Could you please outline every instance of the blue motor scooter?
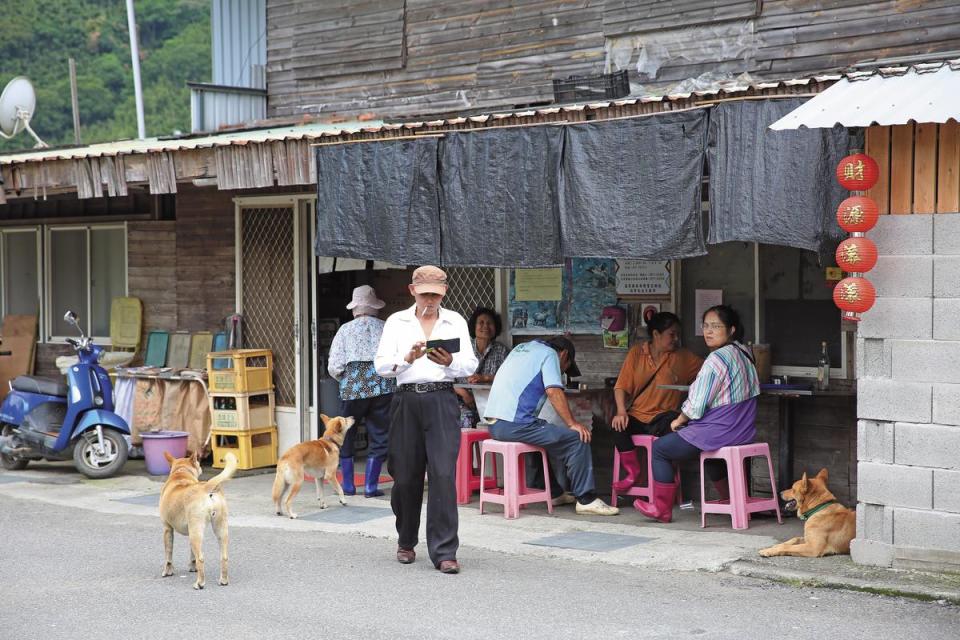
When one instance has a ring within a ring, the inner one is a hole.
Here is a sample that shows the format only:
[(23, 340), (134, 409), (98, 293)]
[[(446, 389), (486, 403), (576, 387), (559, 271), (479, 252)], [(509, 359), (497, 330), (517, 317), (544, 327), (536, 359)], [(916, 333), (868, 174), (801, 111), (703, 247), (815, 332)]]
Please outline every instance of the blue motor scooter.
[(74, 312), (68, 310), (63, 319), (78, 329), (81, 338), (66, 338), (76, 351), (80, 360), (67, 371), (67, 383), (53, 379), (20, 375), (11, 382), (11, 390), (0, 408), (0, 467), (7, 470), (25, 469), (30, 460), (73, 460), (78, 471), (91, 478), (107, 478), (119, 471), (127, 460), (128, 446), (123, 434), (130, 434), (127, 423), (114, 412), (112, 387), (108, 374), (98, 363), (104, 349), (93, 344), (91, 338), (84, 336)]

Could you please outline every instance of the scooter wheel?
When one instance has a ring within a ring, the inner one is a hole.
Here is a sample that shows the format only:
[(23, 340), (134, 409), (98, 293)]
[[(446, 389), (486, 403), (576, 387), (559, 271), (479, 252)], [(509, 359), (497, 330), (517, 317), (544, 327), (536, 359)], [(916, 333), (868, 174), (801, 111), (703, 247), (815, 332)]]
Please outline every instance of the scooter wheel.
[(73, 458), (76, 469), (85, 476), (94, 479), (101, 479), (110, 477), (120, 470), (127, 460), (128, 452), (127, 442), (120, 433), (113, 429), (103, 428), (104, 451), (98, 451), (98, 439), (94, 430), (85, 431), (78, 439), (75, 445)]
[(13, 456), (5, 454), (0, 454), (0, 465), (4, 470), (11, 471), (21, 470), (27, 467), (29, 459), (18, 456)]

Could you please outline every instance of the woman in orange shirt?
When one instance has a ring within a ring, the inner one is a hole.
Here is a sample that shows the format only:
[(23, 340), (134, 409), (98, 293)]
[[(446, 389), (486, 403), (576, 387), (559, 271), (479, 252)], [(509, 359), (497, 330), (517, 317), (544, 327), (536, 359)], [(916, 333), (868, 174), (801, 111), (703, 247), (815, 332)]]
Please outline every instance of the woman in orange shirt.
[(677, 410), (683, 400), (683, 392), (659, 388), (660, 385), (687, 385), (695, 379), (703, 362), (702, 358), (679, 346), (681, 323), (674, 313), (661, 312), (652, 316), (647, 325), (649, 339), (631, 349), (622, 367), (614, 390), (617, 412), (612, 421), (615, 442), (626, 476), (621, 480), (614, 478), (614, 488), (619, 492), (625, 491), (635, 484), (642, 472), (639, 460), (631, 436), (641, 434), (659, 435), (661, 423), (666, 434), (670, 432), (670, 422), (678, 415)]

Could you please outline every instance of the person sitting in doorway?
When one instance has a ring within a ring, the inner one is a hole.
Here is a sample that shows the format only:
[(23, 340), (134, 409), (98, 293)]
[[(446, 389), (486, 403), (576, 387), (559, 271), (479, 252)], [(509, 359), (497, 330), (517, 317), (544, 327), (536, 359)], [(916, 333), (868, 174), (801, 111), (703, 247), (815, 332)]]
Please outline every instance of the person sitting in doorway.
[[(509, 353), (509, 348), (496, 339), (502, 331), (502, 321), (500, 315), (494, 310), (484, 307), (478, 307), (473, 313), (468, 321), (468, 329), (471, 335), (473, 348), (479, 364), (475, 373), (469, 377), (458, 379), (459, 383), (480, 384), (491, 384), (497, 371)], [(477, 411), (476, 400), (472, 391), (468, 389), (455, 388), (460, 404), (460, 427), (465, 428), (475, 428), (480, 418)]]
[[(484, 416), (484, 422), (489, 428), (492, 438), (503, 441), (520, 442), (545, 448), (552, 465), (561, 465), (569, 482), (570, 500), (565, 502), (576, 501), (576, 513), (607, 516), (619, 514), (619, 510), (606, 504), (596, 495), (590, 443), (592, 434), (588, 427), (576, 421), (570, 409), (565, 395), (561, 371), (574, 378), (581, 374), (575, 360), (575, 346), (566, 337), (555, 337), (545, 341), (536, 341), (519, 344), (510, 352), (494, 379)], [(566, 426), (552, 424), (537, 417), (547, 397)]]
[[(345, 307), (353, 313), (354, 319), (338, 328), (331, 345), (328, 360), (328, 373), (338, 381), (341, 404), (340, 414), (364, 421), (368, 439), (364, 495), (368, 497), (382, 496), (383, 492), (378, 487), (380, 471), (387, 454), (391, 402), (396, 388), (395, 380), (378, 376), (374, 366), (374, 358), (383, 332), (384, 322), (376, 316), (386, 303), (377, 298), (375, 290), (366, 284), (353, 289), (352, 300)], [(349, 429), (339, 453), (343, 481), (342, 487), (346, 495), (355, 495), (354, 466), (354, 446), (357, 429)]]
[[(681, 414), (671, 422), (671, 433), (656, 440), (653, 445), (653, 496), (651, 501), (635, 500), (634, 507), (645, 515), (665, 523), (671, 522), (673, 505), (677, 484), (674, 480), (674, 463), (697, 458), (702, 451), (712, 451), (723, 447), (750, 444), (756, 436), (755, 418), (760, 387), (752, 354), (740, 343), (744, 330), (738, 313), (727, 305), (718, 305), (707, 310), (701, 319), (704, 339), (711, 351), (689, 390), (688, 397), (681, 407)], [(707, 467), (707, 471), (721, 497), (729, 496), (725, 465)]]
[(623, 364), (614, 389), (617, 412), (611, 423), (614, 434), (614, 442), (627, 475), (621, 480), (614, 478), (614, 489), (618, 492), (625, 492), (644, 476), (632, 435), (649, 435), (662, 436), (670, 432), (670, 423), (679, 416), (678, 410), (684, 395), (679, 390), (662, 389), (659, 385), (689, 385), (696, 377), (704, 360), (690, 351), (679, 346), (681, 325), (680, 319), (674, 313), (658, 312), (646, 322), (649, 339), (631, 348)]

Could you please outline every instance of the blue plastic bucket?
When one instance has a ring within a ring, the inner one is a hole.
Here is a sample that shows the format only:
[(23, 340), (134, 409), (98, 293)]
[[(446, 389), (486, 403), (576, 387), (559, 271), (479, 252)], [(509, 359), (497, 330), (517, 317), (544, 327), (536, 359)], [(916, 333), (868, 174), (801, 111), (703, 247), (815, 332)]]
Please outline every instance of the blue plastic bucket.
[(163, 453), (168, 452), (175, 458), (181, 458), (186, 456), (188, 437), (187, 432), (173, 431), (158, 431), (142, 433), (144, 457), (147, 471), (152, 475), (167, 475), (170, 471), (170, 466)]

